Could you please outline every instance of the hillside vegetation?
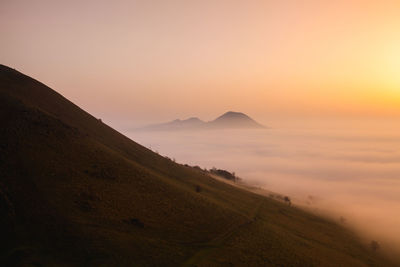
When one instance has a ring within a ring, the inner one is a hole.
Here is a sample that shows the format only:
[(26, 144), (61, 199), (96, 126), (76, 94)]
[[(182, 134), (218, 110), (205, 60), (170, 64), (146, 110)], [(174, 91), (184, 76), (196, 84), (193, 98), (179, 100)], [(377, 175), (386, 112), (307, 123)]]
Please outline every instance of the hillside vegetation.
[(39, 82), (5, 66), (0, 66), (0, 218), (0, 266), (226, 266), (389, 266), (388, 262), (359, 242), (356, 237), (336, 224), (282, 203), (221, 182), (194, 168), (178, 164), (147, 149), (124, 136), (81, 109), (56, 92)]

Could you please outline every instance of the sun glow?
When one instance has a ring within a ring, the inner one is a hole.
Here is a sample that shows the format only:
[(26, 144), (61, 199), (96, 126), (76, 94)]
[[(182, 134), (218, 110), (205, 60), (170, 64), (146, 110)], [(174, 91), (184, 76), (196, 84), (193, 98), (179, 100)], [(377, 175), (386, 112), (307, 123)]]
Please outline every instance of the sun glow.
[(382, 48), (381, 54), (379, 56), (379, 60), (376, 67), (377, 71), (376, 73), (377, 83), (377, 87), (381, 98), (385, 100), (383, 104), (387, 107), (392, 105), (394, 107), (398, 108), (400, 104), (400, 41), (391, 41), (393, 42), (388, 42)]
[(389, 47), (387, 51), (384, 59), (385, 63), (386, 63), (382, 69), (383, 73), (383, 77), (387, 77), (386, 78), (384, 82), (386, 86), (387, 84), (389, 90), (399, 96), (400, 92), (400, 42), (396, 43), (398, 44), (391, 46), (393, 47)]
[[(400, 28), (399, 1), (350, 0), (346, 1), (305, 1), (300, 4), (295, 1), (210, 1), (195, 3), (188, 1), (172, 4), (164, 1), (154, 4), (123, 0), (119, 5), (108, 4), (92, 6), (86, 3), (73, 4), (71, 9), (56, 4), (32, 5), (26, 0), (24, 5), (11, 1), (6, 5), (8, 11), (1, 14), (0, 21), (5, 38), (0, 43), (3, 63), (33, 75), (59, 89), (66, 96), (99, 114), (110, 113), (103, 108), (108, 107), (114, 112), (108, 116), (142, 119), (141, 113), (159, 119), (168, 119), (179, 114), (191, 115), (201, 113), (208, 117), (227, 109), (246, 110), (254, 115), (311, 113), (315, 115), (349, 112), (353, 114), (400, 114), (400, 38), (398, 33)], [(40, 17), (34, 14), (49, 14)], [(209, 104), (205, 110), (203, 103)]]

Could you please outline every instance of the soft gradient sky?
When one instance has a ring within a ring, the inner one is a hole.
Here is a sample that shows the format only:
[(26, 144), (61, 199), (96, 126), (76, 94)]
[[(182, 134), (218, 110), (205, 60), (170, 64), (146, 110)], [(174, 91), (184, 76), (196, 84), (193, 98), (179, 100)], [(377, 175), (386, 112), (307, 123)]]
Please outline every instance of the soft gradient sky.
[(256, 118), (283, 115), (396, 116), (400, 115), (400, 1), (370, 1), (366, 0), (328, 1), (317, 0), (291, 1), (165, 1), (114, 1), (0, 0), (0, 63), (13, 67), (45, 83), (87, 110), (109, 122), (124, 121), (143, 123), (195, 116), (208, 120), (228, 110), (242, 111)]

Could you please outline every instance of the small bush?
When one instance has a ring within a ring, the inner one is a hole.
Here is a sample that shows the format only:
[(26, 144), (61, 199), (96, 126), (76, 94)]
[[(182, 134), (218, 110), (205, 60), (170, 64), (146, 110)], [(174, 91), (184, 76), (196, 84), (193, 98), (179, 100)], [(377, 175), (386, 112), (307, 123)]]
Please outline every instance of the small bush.
[(287, 196), (285, 196), (284, 199), (285, 203), (287, 203), (290, 207), (291, 205), (291, 199)]
[(135, 226), (139, 228), (144, 228), (144, 223), (139, 220), (140, 219), (135, 218), (131, 218), (123, 221), (126, 223), (134, 226)]
[(370, 244), (370, 246), (373, 251), (377, 251), (380, 247), (379, 243), (377, 241), (373, 240), (372, 240)]
[(214, 166), (209, 172), (216, 175), (226, 179), (229, 180), (237, 182), (237, 178), (234, 172), (231, 173), (228, 171), (220, 169), (216, 169)]

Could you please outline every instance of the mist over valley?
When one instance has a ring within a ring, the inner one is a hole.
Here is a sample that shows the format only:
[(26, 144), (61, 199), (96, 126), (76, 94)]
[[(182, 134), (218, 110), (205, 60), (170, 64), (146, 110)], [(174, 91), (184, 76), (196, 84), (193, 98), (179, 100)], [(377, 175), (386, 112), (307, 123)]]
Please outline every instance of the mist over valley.
[(130, 137), (154, 151), (174, 159), (180, 163), (186, 163), (208, 169), (215, 167), (234, 172), (248, 184), (290, 196), (295, 204), (317, 212), (338, 221), (345, 221), (345, 226), (354, 229), (366, 239), (378, 239), (386, 248), (400, 251), (400, 231), (397, 226), (400, 225), (400, 197), (400, 135), (391, 131), (395, 120), (378, 121), (374, 120), (329, 120), (308, 122), (306, 118), (293, 120), (280, 124), (278, 119), (267, 129), (239, 129), (164, 131), (123, 131)]

